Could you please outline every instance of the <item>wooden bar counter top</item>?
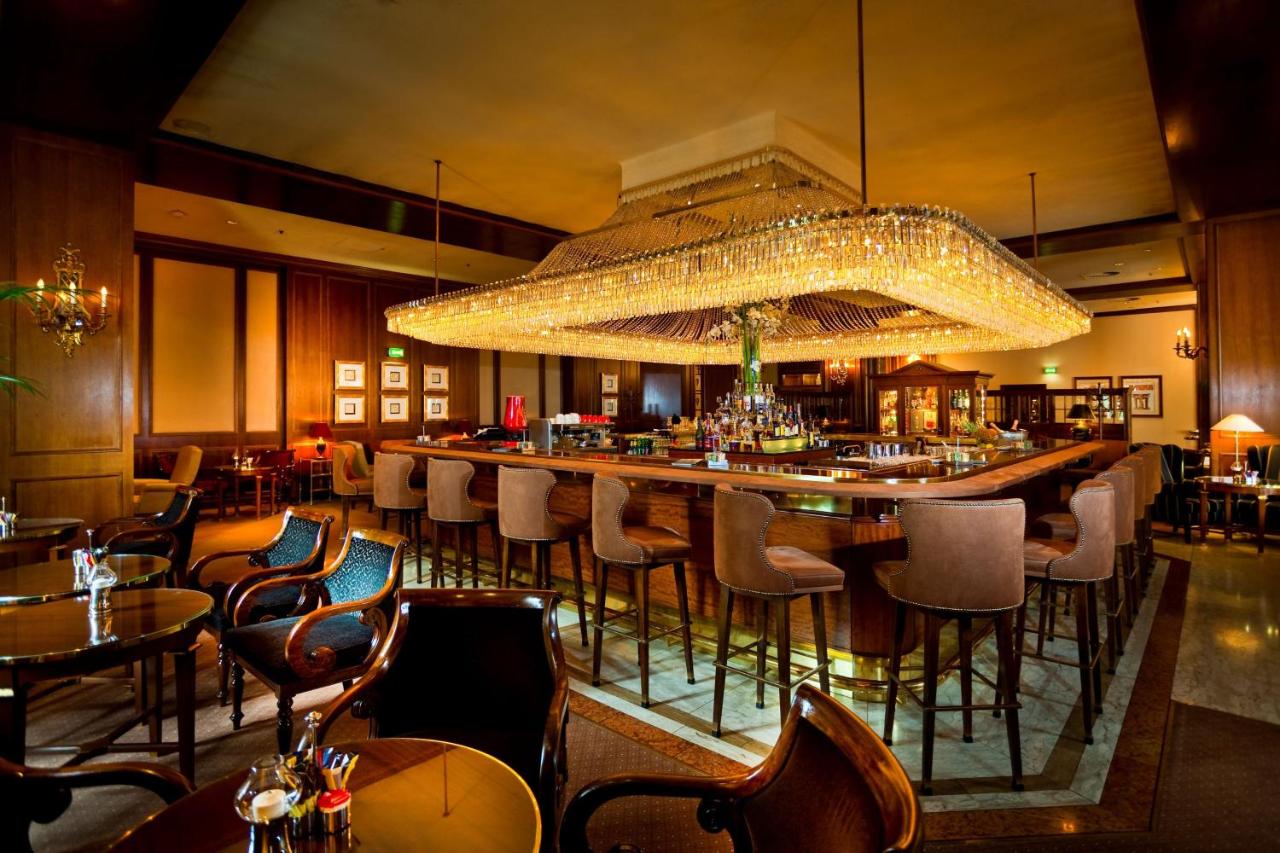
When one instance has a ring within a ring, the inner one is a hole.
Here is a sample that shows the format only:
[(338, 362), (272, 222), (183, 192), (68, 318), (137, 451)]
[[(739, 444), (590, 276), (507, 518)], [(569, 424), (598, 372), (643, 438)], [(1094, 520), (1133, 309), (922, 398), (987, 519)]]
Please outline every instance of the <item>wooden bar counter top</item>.
[[(955, 464), (932, 460), (874, 471), (856, 470), (835, 459), (798, 464), (742, 463), (725, 470), (675, 464), (677, 460), (654, 456), (630, 456), (590, 450), (540, 450), (527, 454), (495, 443), (387, 441), (381, 450), (421, 456), (465, 460), (475, 464), (474, 495), (496, 501), (496, 474), (498, 465), (541, 468), (555, 471), (559, 481), (552, 498), (553, 509), (589, 516), (592, 475), (602, 473), (622, 478), (633, 491), (625, 522), (669, 527), (688, 537), (694, 546), (688, 594), (699, 640), (712, 644), (719, 587), (714, 575), (712, 518), (714, 487), (722, 483), (767, 494), (778, 509), (769, 531), (768, 544), (800, 547), (842, 568), (846, 574), (845, 590), (828, 598), (828, 642), (836, 659), (853, 660), (853, 666), (837, 664), (837, 673), (855, 673), (855, 681), (871, 688), (880, 679), (866, 674), (877, 670), (892, 646), (892, 602), (876, 583), (870, 566), (877, 560), (905, 558), (906, 547), (894, 509), (895, 501), (908, 498), (969, 498), (1020, 497), (1028, 502), (1028, 518), (1034, 518), (1037, 508), (1057, 507), (1061, 499), (1055, 471), (1107, 448), (1100, 442), (1051, 441), (1035, 449), (974, 451), (975, 459)], [(675, 598), (670, 573), (654, 574), (651, 601), (674, 616)], [(795, 608), (792, 617), (797, 639), (811, 640), (808, 608)], [(558, 579), (571, 577), (566, 547), (553, 547), (553, 572)], [(735, 608), (734, 627), (754, 633), (756, 614)], [(583, 543), (584, 566), (593, 564), (589, 541)], [(910, 650), (917, 645), (916, 631), (909, 629), (906, 644)], [(527, 555), (517, 551), (517, 567), (527, 567)], [(525, 577), (521, 568), (512, 576)]]

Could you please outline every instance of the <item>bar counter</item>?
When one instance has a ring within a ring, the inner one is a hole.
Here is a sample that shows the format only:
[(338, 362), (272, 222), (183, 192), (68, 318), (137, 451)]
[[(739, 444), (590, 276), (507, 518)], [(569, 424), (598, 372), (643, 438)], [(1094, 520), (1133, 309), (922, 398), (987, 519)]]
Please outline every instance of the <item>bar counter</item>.
[[(770, 528), (768, 544), (800, 547), (840, 567), (846, 574), (845, 590), (827, 598), (828, 642), (837, 664), (836, 677), (870, 687), (881, 681), (875, 674), (891, 650), (893, 605), (875, 581), (871, 566), (877, 560), (905, 558), (907, 548), (894, 509), (894, 501), (907, 498), (985, 498), (1016, 496), (1028, 501), (1028, 518), (1059, 503), (1059, 483), (1051, 473), (1106, 447), (1098, 442), (1053, 441), (1032, 451), (988, 450), (982, 463), (969, 462), (956, 465), (933, 460), (877, 471), (853, 470), (834, 459), (798, 464), (739, 463), (725, 470), (676, 463), (674, 459), (580, 450), (541, 450), (526, 454), (493, 443), (386, 441), (382, 451), (470, 461), (478, 471), (472, 485), (474, 495), (496, 501), (497, 465), (549, 469), (560, 479), (551, 501), (554, 509), (586, 516), (591, 512), (591, 477), (599, 472), (624, 479), (632, 491), (625, 522), (669, 527), (688, 537), (694, 547), (689, 578), (689, 600), (698, 639), (714, 645), (714, 621), (719, 592), (713, 564), (713, 502), (715, 486), (722, 483), (767, 494), (778, 509)], [(660, 570), (652, 574), (651, 600), (671, 619), (676, 611), (672, 573)], [(809, 609), (796, 607), (792, 615), (796, 638), (812, 643)], [(566, 547), (553, 547), (553, 574), (565, 580), (571, 577)], [(756, 612), (735, 608), (734, 626), (755, 635)], [(917, 631), (908, 628), (905, 650), (917, 647)], [(584, 566), (593, 563), (588, 543), (584, 543)], [(524, 553), (517, 555), (517, 566), (528, 566)], [(480, 553), (492, 553), (482, 543)]]

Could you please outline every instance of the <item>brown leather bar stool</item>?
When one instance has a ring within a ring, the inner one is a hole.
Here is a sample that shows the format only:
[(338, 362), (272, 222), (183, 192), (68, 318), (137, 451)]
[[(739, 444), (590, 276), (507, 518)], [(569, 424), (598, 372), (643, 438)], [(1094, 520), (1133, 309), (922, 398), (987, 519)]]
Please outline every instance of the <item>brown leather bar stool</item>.
[[(771, 501), (763, 495), (736, 490), (723, 484), (716, 487), (714, 502), (714, 564), (720, 592), (713, 712), (713, 735), (720, 737), (726, 674), (730, 671), (757, 681), (757, 708), (762, 708), (765, 683), (778, 687), (780, 716), (785, 726), (793, 689), (817, 673), (822, 693), (830, 693), (823, 593), (841, 591), (844, 586), (844, 571), (802, 550), (789, 546), (765, 546), (767, 532), (776, 511)], [(793, 600), (807, 596), (811, 602), (817, 665), (798, 677), (793, 677), (790, 659), (791, 638), (790, 605)], [(757, 641), (746, 646), (730, 648), (734, 597), (740, 595), (759, 602), (759, 631)], [(771, 603), (775, 610), (778, 675), (777, 681), (766, 678), (768, 612)], [(728, 665), (731, 657), (754, 650), (756, 654), (755, 672)]]
[(1131, 544), (1126, 547), (1126, 559), (1124, 579), (1126, 593), (1128, 621), (1131, 627), (1134, 624), (1143, 593), (1141, 578), (1141, 558), (1140, 549), (1144, 542), (1143, 517), (1146, 512), (1146, 492), (1148, 460), (1136, 454), (1131, 454), (1115, 463), (1112, 467), (1131, 470), (1133, 486), (1134, 520)]
[(1142, 523), (1143, 579), (1143, 589), (1145, 593), (1146, 583), (1155, 567), (1154, 530), (1154, 508), (1158, 497), (1163, 488), (1163, 473), (1164, 460), (1161, 448), (1156, 445), (1143, 445), (1136, 453), (1143, 460), (1146, 477), (1145, 506)]
[(474, 466), (468, 461), (430, 458), (428, 462), (428, 517), (430, 521), (433, 546), (432, 587), (443, 586), (445, 577), (441, 529), (452, 530), (454, 537), (454, 575), (456, 587), (463, 587), (464, 544), (469, 544), (472, 587), (479, 588), (478, 544), (477, 531), (481, 525), (489, 525), (495, 572), (501, 572), (497, 503), (471, 497), (468, 489), (475, 472)]
[(416, 556), (416, 578), (418, 583), (422, 583), (422, 516), (426, 506), (426, 494), (409, 486), (409, 478), (417, 462), (413, 457), (402, 454), (374, 453), (373, 500), (375, 507), (381, 511), (381, 528), (386, 528), (389, 513), (397, 513), (399, 521), (399, 532), (413, 543)]
[[(977, 710), (1005, 711), (1013, 789), (1022, 790), (1022, 775), (1013, 616), (1025, 605), (1024, 550), (1025, 508), (1022, 500), (958, 501), (920, 499), (902, 503), (901, 524), (908, 543), (908, 560), (874, 563), (876, 581), (896, 602), (894, 644), (890, 662), (884, 734), (885, 744), (892, 745), (893, 725), (899, 687), (923, 709), (922, 794), (931, 794), (936, 713), (940, 711), (960, 711), (963, 715), (963, 738), (972, 743), (972, 711)], [(954, 619), (958, 624), (960, 647), (961, 705), (938, 705), (937, 684), (946, 671), (940, 668), (940, 635), (943, 624)], [(921, 610), (925, 616), (923, 699), (901, 682), (902, 647), (911, 610)], [(999, 660), (995, 682), (972, 668), (973, 619), (993, 618)], [(972, 700), (972, 676), (995, 688), (995, 702), (976, 705)]]
[(512, 544), (519, 543), (531, 545), (533, 587), (552, 590), (551, 545), (561, 542), (568, 543), (573, 575), (582, 646), (588, 645), (585, 599), (579, 545), (580, 538), (590, 527), (590, 519), (550, 509), (551, 494), (556, 485), (554, 473), (544, 469), (498, 466), (499, 528), (505, 542), (500, 586), (510, 587), (513, 561)]
[(373, 484), (372, 477), (359, 477), (355, 469), (355, 451), (350, 444), (343, 442), (332, 444), (332, 493), (341, 499), (342, 509), (342, 528), (341, 535), (345, 537), (349, 527), (350, 510), (356, 502), (367, 501), (372, 511), (373, 499)]
[[(592, 480), (592, 545), (595, 558), (596, 600), (593, 624), (595, 635), (592, 671), (592, 684), (599, 686), (604, 631), (608, 631), (636, 640), (641, 679), (641, 705), (649, 708), (649, 643), (680, 630), (682, 634), (685, 663), (688, 684), (695, 684), (685, 564), (691, 557), (692, 548), (688, 540), (675, 531), (664, 527), (625, 525), (623, 518), (630, 494), (627, 486), (617, 478), (598, 474)], [(651, 570), (667, 565), (673, 566), (680, 618), (680, 623), (651, 634), (649, 580)], [(636, 607), (623, 613), (606, 613), (606, 593), (610, 567), (625, 569), (633, 572)], [(636, 631), (632, 633), (609, 623), (635, 616)]]
[[(1027, 581), (1041, 585), (1052, 601), (1052, 587), (1063, 586), (1071, 589), (1075, 600), (1077, 660), (1033, 655), (1057, 663), (1078, 667), (1080, 671), (1082, 712), (1085, 743), (1093, 744), (1092, 727), (1094, 713), (1101, 713), (1102, 689), (1099, 661), (1101, 654), (1097, 613), (1097, 583), (1114, 578), (1115, 552), (1116, 492), (1111, 483), (1094, 479), (1082, 482), (1071, 497), (1070, 509), (1076, 524), (1077, 536), (1073, 542), (1059, 539), (1027, 539), (1024, 544), (1024, 568)], [(1027, 653), (1021, 647), (1025, 630), (1025, 605), (1018, 613), (1017, 651), (1019, 662)]]

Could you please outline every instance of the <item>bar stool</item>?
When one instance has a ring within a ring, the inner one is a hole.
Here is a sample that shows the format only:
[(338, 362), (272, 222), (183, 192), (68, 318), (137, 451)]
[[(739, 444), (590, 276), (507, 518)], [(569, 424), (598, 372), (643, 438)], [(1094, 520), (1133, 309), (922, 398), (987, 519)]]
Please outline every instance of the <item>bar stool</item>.
[(464, 542), (470, 540), (472, 587), (479, 588), (478, 548), (477, 531), (480, 525), (489, 525), (495, 572), (502, 572), (499, 552), (498, 507), (496, 503), (471, 497), (467, 490), (475, 472), (474, 466), (468, 461), (430, 458), (428, 462), (428, 517), (430, 521), (433, 546), (432, 586), (444, 586), (444, 570), (443, 549), (440, 534), (442, 528), (452, 530), (454, 537), (454, 549), (455, 587), (461, 587), (463, 583)]
[[(1077, 536), (1074, 542), (1056, 539), (1027, 539), (1024, 544), (1024, 570), (1027, 581), (1041, 585), (1051, 601), (1053, 586), (1067, 586), (1075, 598), (1077, 661), (1037, 654), (1032, 656), (1080, 668), (1082, 711), (1085, 743), (1093, 744), (1092, 727), (1094, 713), (1101, 713), (1102, 689), (1099, 661), (1101, 650), (1098, 627), (1096, 590), (1098, 582), (1114, 578), (1115, 553), (1116, 491), (1111, 483), (1095, 479), (1081, 482), (1070, 500), (1070, 509), (1076, 525)], [(1019, 674), (1021, 658), (1027, 654), (1023, 649), (1025, 626), (1025, 605), (1018, 612), (1017, 650)]]
[(355, 471), (355, 451), (349, 443), (336, 443), (332, 446), (332, 493), (341, 499), (342, 511), (342, 531), (341, 535), (345, 537), (349, 527), (350, 510), (356, 502), (367, 501), (372, 511), (373, 499), (373, 482), (371, 477), (359, 477)]
[[(592, 545), (595, 558), (596, 600), (593, 624), (595, 636), (592, 671), (592, 685), (599, 686), (604, 631), (608, 631), (636, 640), (641, 680), (641, 707), (649, 707), (649, 643), (679, 630), (682, 634), (687, 682), (695, 684), (685, 566), (692, 553), (690, 542), (675, 531), (664, 527), (623, 525), (623, 516), (630, 496), (627, 486), (617, 478), (596, 474), (592, 486)], [(673, 567), (680, 619), (678, 624), (651, 634), (649, 579), (651, 570), (668, 565)], [(606, 614), (606, 594), (610, 566), (633, 572), (636, 606), (627, 612)], [(609, 623), (635, 616), (636, 631), (630, 632)]]
[(386, 529), (389, 512), (397, 513), (399, 521), (399, 532), (413, 543), (417, 560), (416, 571), (417, 582), (422, 584), (422, 516), (426, 506), (426, 494), (409, 486), (409, 478), (415, 466), (415, 458), (402, 454), (374, 453), (373, 503), (381, 513), (381, 528)]
[[(922, 794), (931, 794), (936, 712), (962, 711), (964, 742), (972, 742), (972, 711), (977, 710), (1005, 711), (1013, 790), (1023, 790), (1013, 616), (1025, 603), (1023, 542), (1026, 508), (1021, 500), (956, 501), (920, 499), (902, 503), (901, 524), (908, 543), (908, 560), (874, 563), (876, 582), (897, 602), (883, 741), (892, 746), (893, 725), (899, 687), (923, 709)], [(957, 620), (960, 645), (961, 705), (938, 705), (937, 693), (940, 671), (940, 637), (942, 625), (953, 619)], [(902, 646), (911, 609), (925, 614), (923, 699), (901, 681)], [(998, 668), (995, 682), (972, 668), (973, 618), (992, 617), (998, 650)], [(995, 702), (983, 705), (972, 702), (972, 676), (995, 688)]]
[(1145, 593), (1146, 583), (1155, 567), (1154, 532), (1153, 522), (1155, 504), (1160, 493), (1163, 489), (1163, 476), (1164, 458), (1160, 446), (1148, 444), (1141, 447), (1136, 453), (1143, 461), (1146, 476), (1145, 509), (1142, 521), (1143, 575), (1143, 589)]
[[(791, 690), (817, 673), (822, 693), (830, 693), (823, 593), (841, 591), (844, 586), (844, 571), (802, 550), (789, 546), (765, 546), (767, 532), (776, 511), (771, 501), (763, 495), (736, 490), (723, 484), (717, 486), (714, 499), (714, 567), (720, 590), (713, 712), (713, 735), (720, 737), (726, 674), (731, 671), (757, 681), (757, 708), (762, 708), (765, 683), (778, 687), (780, 713), (784, 726), (791, 703)], [(811, 602), (817, 665), (798, 677), (792, 677), (790, 658), (791, 636), (789, 607), (793, 600), (808, 596)], [(759, 633), (756, 641), (744, 647), (730, 647), (734, 597), (740, 595), (759, 601)], [(766, 678), (768, 612), (771, 604), (775, 607), (778, 678), (775, 682)], [(728, 665), (730, 658), (755, 649), (757, 666), (754, 672)]]
[(590, 519), (550, 509), (550, 496), (556, 485), (554, 473), (544, 469), (498, 466), (498, 512), (500, 532), (505, 541), (500, 586), (510, 587), (513, 561), (512, 543), (528, 544), (531, 548), (533, 587), (552, 590), (551, 545), (561, 542), (568, 542), (573, 575), (582, 646), (588, 645), (585, 603), (579, 541), (590, 525)]
[(1124, 580), (1128, 605), (1127, 611), (1129, 626), (1134, 624), (1143, 594), (1141, 579), (1141, 562), (1143, 558), (1139, 550), (1144, 543), (1143, 517), (1146, 511), (1147, 460), (1136, 454), (1131, 454), (1115, 463), (1112, 467), (1131, 471), (1133, 486), (1134, 519), (1131, 543), (1125, 548), (1126, 556)]

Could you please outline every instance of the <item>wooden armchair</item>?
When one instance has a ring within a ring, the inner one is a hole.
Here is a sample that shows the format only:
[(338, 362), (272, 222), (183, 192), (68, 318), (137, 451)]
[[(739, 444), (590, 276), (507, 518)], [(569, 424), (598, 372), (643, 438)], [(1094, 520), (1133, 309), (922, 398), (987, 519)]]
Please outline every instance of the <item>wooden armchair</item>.
[[(206, 620), (206, 629), (218, 639), (219, 682), (218, 699), (220, 705), (226, 705), (230, 663), (223, 641), (223, 634), (231, 625), (231, 615), (244, 592), (260, 581), (270, 578), (316, 574), (322, 570), (329, 532), (334, 519), (332, 515), (301, 507), (289, 507), (285, 512), (281, 528), (271, 540), (260, 547), (214, 552), (197, 559), (190, 567), (186, 586), (208, 593), (214, 600), (214, 606)], [(295, 583), (269, 589), (256, 596), (254, 605), (245, 617), (245, 624), (297, 614), (303, 586)], [(236, 567), (220, 566), (219, 576), (206, 581), (204, 574), (209, 564), (234, 560)]]
[[(291, 749), (293, 697), (300, 693), (339, 682), (347, 683), (365, 673), (386, 634), (393, 604), (392, 593), (400, 578), (407, 539), (381, 530), (355, 529), (349, 533), (338, 556), (325, 570), (311, 575), (277, 577), (259, 581), (241, 593), (232, 613), (231, 625), (222, 635), (231, 665), (232, 725), (238, 731), (243, 714), (241, 709), (246, 668), (278, 696), (277, 733), (279, 752)], [(250, 621), (260, 598), (281, 588), (301, 586), (296, 614), (260, 622)]]
[(132, 516), (108, 520), (87, 531), (90, 547), (105, 547), (109, 553), (147, 554), (167, 558), (172, 563), (168, 580), (171, 586), (185, 586), (187, 571), (198, 513), (196, 502), (201, 493), (197, 488), (178, 487), (173, 493), (165, 510), (150, 516)]
[(133, 484), (134, 492), (133, 502), (135, 514), (152, 514), (163, 511), (177, 487), (191, 487), (196, 480), (203, 456), (203, 451), (199, 446), (187, 445), (180, 448), (173, 458), (160, 461), (161, 472), (168, 476), (164, 478), (134, 478)]
[[(355, 717), (369, 720), (370, 737), (417, 737), (443, 740), (475, 748), (498, 757), (519, 773), (536, 795), (544, 822), (544, 849), (553, 849), (555, 823), (567, 774), (565, 733), (568, 717), (568, 680), (555, 611), (560, 597), (552, 592), (515, 590), (403, 589), (397, 594), (399, 605), (389, 638), (364, 677), (326, 708), (319, 732), (322, 739), (335, 718), (349, 708)], [(459, 638), (465, 638), (466, 647), (458, 647)]]
[(72, 802), (72, 790), (94, 787), (127, 786), (145, 788), (170, 804), (193, 790), (192, 784), (181, 774), (163, 765), (147, 763), (124, 763), (98, 764), (50, 769), (31, 768), (0, 759), (0, 799), (5, 805), (0, 811), (0, 850), (31, 852), (29, 834), (31, 823), (51, 823), (63, 814)]
[(874, 731), (837, 701), (807, 683), (799, 688), (778, 742), (764, 762), (743, 775), (727, 777), (703, 777), (669, 774), (621, 774), (590, 783), (575, 796), (564, 813), (561, 830), (561, 850), (570, 853), (591, 851), (586, 828), (591, 817), (605, 803), (627, 796), (699, 798), (698, 822), (707, 833), (728, 832), (736, 851), (842, 850), (852, 853), (883, 853), (919, 850), (923, 836), (919, 803), (908, 775)]

